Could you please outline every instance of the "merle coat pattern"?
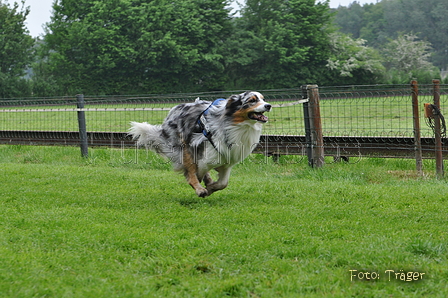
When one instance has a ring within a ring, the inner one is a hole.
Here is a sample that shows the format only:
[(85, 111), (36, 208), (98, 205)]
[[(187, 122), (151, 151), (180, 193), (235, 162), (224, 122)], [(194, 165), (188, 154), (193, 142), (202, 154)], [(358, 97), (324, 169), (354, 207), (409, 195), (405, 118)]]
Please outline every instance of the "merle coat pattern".
[[(223, 189), (228, 185), (231, 168), (236, 164), (246, 158), (258, 144), (262, 126), (268, 119), (263, 113), (271, 110), (271, 105), (265, 102), (263, 95), (258, 92), (251, 91), (231, 96), (227, 99), (213, 102), (197, 100), (193, 103), (180, 104), (171, 110), (162, 125), (151, 125), (146, 122), (142, 123), (132, 122), (132, 126), (129, 132), (137, 142), (138, 145), (144, 145), (170, 160), (175, 170), (183, 172), (188, 182), (195, 189), (197, 196), (204, 197), (210, 195), (215, 191)], [(212, 168), (218, 172), (218, 181), (213, 181), (209, 172)], [(200, 184), (203, 180), (205, 187)]]

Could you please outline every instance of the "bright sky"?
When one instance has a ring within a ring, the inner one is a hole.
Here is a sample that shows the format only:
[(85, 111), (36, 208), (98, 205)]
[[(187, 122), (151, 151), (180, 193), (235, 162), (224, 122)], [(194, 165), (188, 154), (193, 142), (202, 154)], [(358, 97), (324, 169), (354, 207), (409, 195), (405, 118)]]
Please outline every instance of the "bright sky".
[(348, 6), (352, 3), (356, 1), (357, 2), (361, 5), (375, 3), (379, 2), (379, 0), (378, 1), (376, 0), (330, 0), (330, 7), (333, 8), (337, 8), (340, 6)]
[[(50, 19), (52, 9), (52, 5), (55, 0), (25, 0), (25, 6), (30, 6), (30, 13), (27, 19), (27, 26), (30, 32), (31, 36), (36, 37), (44, 34), (43, 25), (51, 20)], [(339, 6), (347, 6), (355, 0), (330, 0), (330, 8), (336, 8)], [(356, 1), (362, 5), (368, 3), (376, 3), (378, 0), (358, 0)], [(20, 3), (20, 0), (0, 0), (0, 2), (12, 3), (16, 2)], [(243, 0), (239, 0), (239, 2), (243, 2)]]

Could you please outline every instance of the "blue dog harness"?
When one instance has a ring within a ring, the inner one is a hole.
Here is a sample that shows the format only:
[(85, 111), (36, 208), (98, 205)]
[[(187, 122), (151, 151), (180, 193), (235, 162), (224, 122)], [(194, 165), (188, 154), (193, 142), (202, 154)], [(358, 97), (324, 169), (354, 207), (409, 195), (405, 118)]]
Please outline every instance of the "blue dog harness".
[(207, 122), (206, 117), (209, 113), (209, 109), (213, 106), (219, 105), (220, 102), (225, 100), (227, 100), (223, 98), (219, 98), (212, 102), (209, 107), (202, 112), (198, 118), (197, 122), (200, 127), (202, 130), (203, 135), (207, 138), (216, 150), (218, 149), (216, 147), (212, 140), (212, 134), (210, 131), (210, 127)]

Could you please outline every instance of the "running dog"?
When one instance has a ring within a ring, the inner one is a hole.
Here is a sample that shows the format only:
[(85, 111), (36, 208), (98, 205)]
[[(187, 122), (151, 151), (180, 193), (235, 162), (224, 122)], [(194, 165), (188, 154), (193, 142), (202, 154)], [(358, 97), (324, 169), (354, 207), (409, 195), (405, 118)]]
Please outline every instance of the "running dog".
[[(175, 171), (183, 172), (188, 182), (194, 189), (198, 197), (206, 197), (216, 191), (224, 189), (228, 184), (232, 167), (246, 158), (258, 144), (263, 124), (269, 120), (263, 113), (270, 111), (272, 107), (269, 103), (265, 102), (262, 93), (250, 91), (236, 95), (232, 95), (227, 99), (221, 98), (211, 102), (198, 99), (193, 103), (181, 104), (171, 109), (162, 125), (151, 125), (147, 123), (131, 122), (130, 135), (137, 141), (137, 145), (143, 145), (159, 154), (168, 158), (172, 163)], [(218, 173), (218, 180), (213, 182), (209, 171), (214, 168)], [(205, 187), (200, 184), (203, 180)]]

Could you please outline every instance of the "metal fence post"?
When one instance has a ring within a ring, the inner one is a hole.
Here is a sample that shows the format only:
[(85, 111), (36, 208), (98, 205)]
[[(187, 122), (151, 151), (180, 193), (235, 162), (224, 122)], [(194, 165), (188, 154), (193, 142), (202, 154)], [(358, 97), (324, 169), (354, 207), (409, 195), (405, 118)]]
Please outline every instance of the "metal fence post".
[[(303, 102), (304, 120), (305, 131), (306, 153), (307, 157), (309, 166), (313, 166), (314, 162), (313, 161), (312, 147), (311, 130), (310, 124), (309, 107), (309, 102), (305, 102), (304, 104)], [(302, 88), (302, 98), (304, 99), (309, 98), (308, 95), (308, 90), (307, 85), (303, 85)]]
[(78, 120), (79, 130), (80, 141), (81, 153), (82, 157), (88, 157), (88, 142), (86, 125), (85, 112), (79, 109), (83, 109), (85, 104), (84, 99), (84, 95), (80, 94), (78, 94), (77, 96), (76, 94), (78, 113), (77, 111), (78, 116)]
[(423, 175), (422, 151), (421, 138), (420, 126), (419, 115), (418, 92), (418, 82), (415, 80), (411, 81), (412, 95), (413, 120), (414, 134), (415, 153), (416, 165), (416, 169), (419, 176)]
[[(442, 178), (444, 175), (444, 170), (442, 150), (442, 143), (441, 120), (438, 112), (434, 116), (434, 120), (435, 142), (435, 148), (436, 170), (436, 174), (438, 178)], [(434, 104), (440, 112), (440, 80), (433, 80), (433, 88)]]
[(312, 156), (313, 154), (312, 162), (312, 166), (318, 168), (324, 166), (324, 146), (322, 128), (321, 118), (320, 113), (319, 94), (318, 85), (308, 85), (307, 87), (309, 102), (308, 110), (309, 110), (309, 120), (311, 134), (312, 150)]

